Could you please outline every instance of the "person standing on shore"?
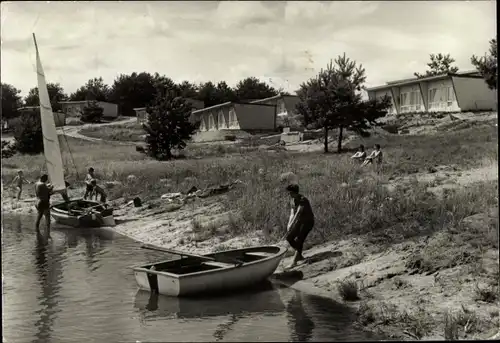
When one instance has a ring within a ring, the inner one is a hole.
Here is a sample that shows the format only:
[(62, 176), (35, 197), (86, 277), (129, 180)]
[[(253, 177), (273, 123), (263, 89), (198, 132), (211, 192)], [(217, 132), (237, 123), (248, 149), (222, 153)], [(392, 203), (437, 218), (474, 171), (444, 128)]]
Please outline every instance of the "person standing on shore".
[(39, 228), (42, 217), (45, 217), (47, 228), (47, 237), (50, 238), (50, 197), (53, 193), (53, 187), (47, 184), (48, 182), (48, 174), (43, 174), (40, 179), (35, 185), (35, 192), (37, 199), (36, 207), (37, 211), (37, 217), (35, 227), (37, 234), (40, 234), (40, 230)]
[(296, 250), (293, 260), (289, 268), (293, 268), (300, 261), (304, 259), (302, 254), (304, 242), (307, 236), (314, 226), (314, 215), (309, 201), (306, 197), (299, 193), (299, 186), (296, 184), (289, 184), (286, 189), (291, 197), (291, 208), (289, 220), (287, 227), (287, 232), (286, 239), (292, 248)]
[(17, 195), (16, 197), (18, 201), (19, 201), (21, 197), (23, 184), (31, 184), (31, 182), (26, 179), (23, 174), (23, 170), (19, 170), (15, 178), (13, 179), (12, 184), (14, 184), (16, 185)]

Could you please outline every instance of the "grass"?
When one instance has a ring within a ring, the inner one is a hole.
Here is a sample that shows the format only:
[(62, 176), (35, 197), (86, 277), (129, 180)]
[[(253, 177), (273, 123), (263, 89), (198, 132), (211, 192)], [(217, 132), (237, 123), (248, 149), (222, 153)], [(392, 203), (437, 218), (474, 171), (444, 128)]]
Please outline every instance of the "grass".
[[(479, 158), (491, 157), (496, 159), (497, 139), (495, 128), (481, 126), (456, 132), (425, 137), (415, 136), (374, 137), (364, 141), (366, 147), (378, 141), (384, 150), (387, 166), (378, 174), (371, 168), (363, 168), (351, 163), (348, 154), (297, 153), (259, 150), (254, 142), (237, 145), (190, 145), (185, 152), (186, 159), (163, 162), (156, 161), (135, 150), (133, 146), (115, 145), (108, 142), (90, 142), (68, 137), (71, 155), (65, 139), (60, 139), (67, 178), (70, 183), (83, 180), (89, 166), (95, 167), (98, 178), (108, 181), (117, 181), (122, 183), (108, 190), (111, 198), (140, 196), (142, 200), (147, 201), (168, 192), (184, 191), (194, 185), (199, 188), (240, 180), (247, 186), (234, 188), (223, 200), (228, 210), (233, 210), (239, 214), (229, 226), (237, 234), (261, 229), (267, 231), (270, 242), (282, 237), (288, 219), (289, 199), (278, 177), (285, 172), (294, 172), (298, 177), (302, 193), (310, 198), (316, 218), (316, 224), (308, 244), (342, 237), (369, 233), (395, 239), (418, 236), (444, 228), (457, 226), (466, 217), (497, 205), (497, 181), (480, 183), (470, 188), (453, 192), (441, 199), (426, 191), (426, 185), (414, 184), (389, 192), (383, 185), (396, 175), (407, 174), (420, 170), (425, 171), (429, 165), (450, 164), (465, 168), (476, 166)], [(2, 177), (8, 182), (13, 178), (17, 169), (22, 169), (28, 179), (34, 180), (45, 169), (43, 156), (18, 155), (3, 160)], [(135, 175), (136, 179), (129, 179), (128, 175)], [(169, 182), (159, 182), (165, 178)]]
[(354, 301), (359, 300), (358, 290), (358, 286), (356, 281), (354, 280), (349, 280), (345, 279), (347, 280), (342, 280), (338, 282), (337, 289), (339, 294), (342, 298), (343, 300), (348, 301)]
[(144, 130), (139, 123), (133, 122), (132, 123), (118, 124), (111, 126), (95, 126), (87, 128), (80, 130), (81, 134), (91, 137), (96, 138), (114, 141), (123, 141), (140, 142), (144, 141), (142, 136), (146, 134)]

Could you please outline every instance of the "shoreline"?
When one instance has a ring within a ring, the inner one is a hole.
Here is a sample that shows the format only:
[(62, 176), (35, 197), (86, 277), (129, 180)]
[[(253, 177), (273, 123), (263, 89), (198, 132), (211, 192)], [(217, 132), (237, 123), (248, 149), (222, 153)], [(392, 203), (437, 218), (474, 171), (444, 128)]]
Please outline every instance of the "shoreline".
[[(411, 314), (406, 310), (425, 308), (426, 316), (444, 318), (446, 307), (459, 309), (464, 307), (473, 311), (481, 318), (494, 313), (498, 308), (496, 304), (477, 304), (471, 299), (465, 301), (466, 295), (474, 293), (474, 283), (468, 280), (471, 272), (461, 267), (449, 268), (436, 273), (451, 280), (446, 280), (444, 285), (437, 285), (436, 275), (411, 274), (404, 262), (413, 251), (422, 249), (426, 243), (424, 239), (393, 244), (382, 248), (376, 244), (370, 242), (369, 238), (347, 237), (343, 240), (328, 242), (304, 251), (304, 256), (312, 260), (294, 269), (302, 275), (298, 277), (286, 277), (282, 267), (290, 263), (291, 257), (286, 254), (272, 278), (272, 282), (276, 282), (309, 295), (327, 298), (357, 311), (361, 322), (356, 322), (360, 329), (388, 336), (392, 339), (412, 340), (417, 339), (444, 339), (443, 329), (438, 325), (421, 337), (415, 336), (408, 327), (412, 325), (398, 323), (396, 319), (406, 313), (418, 323), (417, 314)], [(115, 199), (117, 226), (105, 228), (134, 240), (140, 243), (147, 243), (162, 247), (191, 251), (200, 254), (208, 253), (218, 246), (220, 250), (263, 244), (264, 234), (258, 231), (252, 235), (222, 239), (212, 232), (212, 237), (196, 237), (200, 233), (193, 229), (194, 220), (205, 221), (204, 228), (218, 226), (224, 227), (224, 220), (228, 217), (219, 204), (220, 195), (203, 199), (196, 199), (182, 207), (176, 206), (164, 200), (149, 201), (139, 208), (127, 207), (124, 199)], [(18, 203), (10, 196), (2, 198), (2, 211), (7, 213), (30, 214), (34, 212), (32, 199), (28, 198)], [(339, 284), (352, 279), (358, 286), (359, 299), (354, 301), (343, 300), (338, 291)], [(497, 328), (493, 334), (490, 329), (485, 332), (479, 332), (466, 338), (493, 339), (499, 335)], [(494, 260), (498, 261), (498, 250), (496, 255), (491, 251), (487, 263), (494, 267)], [(376, 319), (380, 311), (391, 312), (387, 318)], [(373, 321), (363, 322), (365, 316), (372, 316)], [(420, 298), (429, 298), (423, 303), (417, 304)], [(73, 190), (72, 193), (79, 193), (84, 188)], [(364, 251), (363, 256), (357, 255), (359, 251)], [(484, 276), (477, 276), (477, 280), (484, 279)], [(444, 288), (448, 290), (442, 297)], [(388, 322), (381, 324), (376, 321)]]

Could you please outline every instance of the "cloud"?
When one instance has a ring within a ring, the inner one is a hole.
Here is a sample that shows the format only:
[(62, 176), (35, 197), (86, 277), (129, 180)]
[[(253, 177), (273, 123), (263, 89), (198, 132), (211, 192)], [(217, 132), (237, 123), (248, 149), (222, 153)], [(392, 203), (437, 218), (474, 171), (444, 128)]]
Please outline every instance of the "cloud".
[(472, 54), (481, 55), (488, 50), (488, 42), (496, 33), (495, 3), (454, 1), (438, 2), (312, 2), (308, 1), (268, 2), (245, 1), (233, 2), (200, 1), (186, 2), (145, 2), (138, 2), (2, 2), (2, 39), (1, 72), (2, 82), (12, 83), (25, 94), (36, 85), (36, 77), (33, 70), (34, 52), (31, 33), (35, 31), (48, 82), (60, 82), (68, 93), (73, 92), (90, 78), (101, 76), (109, 85), (120, 73), (143, 72), (160, 73), (179, 81), (186, 78), (198, 82), (205, 80), (219, 81), (224, 79), (230, 86), (247, 76), (255, 76), (293, 90), (324, 67), (330, 60), (344, 53), (365, 67), (367, 75), (367, 86), (412, 76), (415, 71), (424, 72), (430, 53), (451, 53), (461, 70), (471, 69), (470, 58)]

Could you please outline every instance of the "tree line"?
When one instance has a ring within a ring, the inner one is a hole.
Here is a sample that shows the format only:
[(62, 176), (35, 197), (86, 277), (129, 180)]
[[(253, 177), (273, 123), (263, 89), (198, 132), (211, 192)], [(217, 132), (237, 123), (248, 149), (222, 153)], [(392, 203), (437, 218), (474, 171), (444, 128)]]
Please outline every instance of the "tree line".
[[(186, 98), (192, 98), (204, 101), (206, 107), (230, 101), (240, 101), (264, 98), (283, 93), (252, 77), (242, 80), (233, 89), (222, 81), (216, 85), (211, 82), (204, 83), (197, 86), (187, 81), (177, 84), (167, 77), (148, 73), (133, 73), (129, 75), (120, 75), (115, 81), (112, 87), (105, 85), (101, 78), (91, 79), (68, 98), (72, 100), (96, 100), (116, 102), (121, 108), (122, 114), (132, 114), (134, 107), (146, 107), (149, 114), (147, 124), (143, 127), (146, 131), (146, 153), (159, 160), (167, 160), (173, 157), (172, 150), (184, 148), (199, 124), (190, 122), (192, 107), (187, 103)], [(304, 125), (309, 128), (322, 128), (324, 133), (324, 151), (328, 153), (328, 144), (329, 130), (339, 129), (337, 151), (341, 152), (342, 137), (344, 130), (350, 130), (362, 136), (369, 136), (369, 128), (378, 125), (377, 119), (385, 116), (391, 106), (391, 100), (388, 96), (378, 99), (363, 100), (361, 91), (365, 89), (366, 73), (362, 65), (350, 59), (344, 54), (333, 60), (315, 76), (300, 85), (297, 95), (299, 99), (296, 109)], [(492, 39), (489, 53), (481, 58), (473, 56), (471, 62), (483, 76), (489, 88), (496, 89), (496, 39)], [(451, 64), (455, 61), (450, 55), (430, 54), (429, 69), (423, 74), (414, 73), (417, 78), (458, 72), (458, 68)], [(5, 85), (9, 92), (4, 92), (4, 84), (2, 84), (2, 109), (4, 113), (4, 97), (10, 101), (9, 110), (13, 108), (12, 102), (21, 102), (20, 98), (15, 96), (17, 91), (12, 85)], [(50, 84), (49, 95), (54, 102), (67, 98), (58, 84)], [(38, 90), (33, 88), (24, 101), (26, 105), (38, 102)], [(39, 127), (38, 122), (33, 125)]]
[[(205, 107), (211, 106), (230, 101), (245, 101), (266, 98), (281, 94), (288, 94), (281, 89), (277, 89), (254, 77), (248, 77), (237, 83), (235, 87), (231, 87), (224, 81), (214, 83), (210, 81), (198, 84), (187, 81), (176, 83), (170, 78), (154, 73), (143, 72), (139, 73), (135, 72), (129, 75), (122, 74), (117, 77), (111, 86), (106, 84), (101, 77), (92, 78), (74, 92), (68, 95), (59, 83), (48, 83), (47, 87), (53, 111), (61, 111), (60, 101), (79, 101), (90, 100), (111, 102), (119, 105), (119, 113), (126, 116), (131, 116), (135, 115), (133, 108), (147, 107), (155, 100), (156, 88), (160, 85), (172, 90), (177, 94), (185, 98), (192, 98), (204, 102)], [(25, 106), (39, 106), (38, 87), (32, 88), (24, 99), (20, 96), (20, 91), (13, 85), (2, 83), (2, 117), (9, 119), (16, 117), (18, 108)]]

